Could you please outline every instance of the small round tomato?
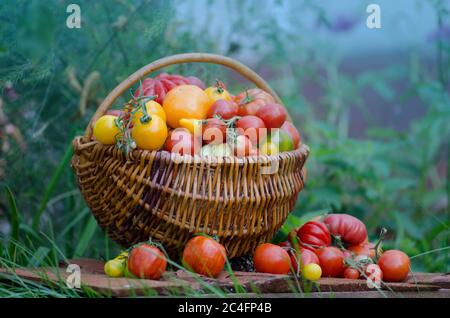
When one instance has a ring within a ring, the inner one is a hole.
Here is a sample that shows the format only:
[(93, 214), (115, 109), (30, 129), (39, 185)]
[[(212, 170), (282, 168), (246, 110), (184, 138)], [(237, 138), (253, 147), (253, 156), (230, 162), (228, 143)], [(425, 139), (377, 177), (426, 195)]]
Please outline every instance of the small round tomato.
[(378, 264), (382, 270), (385, 281), (392, 282), (400, 282), (406, 279), (410, 270), (410, 260), (408, 256), (404, 252), (397, 250), (388, 250), (382, 254), (378, 261)]
[(208, 112), (207, 118), (211, 118), (215, 116), (213, 115), (217, 115), (219, 116), (223, 119), (230, 119), (235, 116), (237, 116), (238, 110), (238, 105), (234, 102), (230, 100), (220, 99), (214, 102)]
[(291, 138), (293, 142), (293, 145), (294, 149), (297, 149), (301, 141), (301, 137), (297, 129), (291, 122), (287, 121), (285, 121), (281, 127), (280, 129), (290, 135)]
[(316, 281), (320, 279), (322, 275), (322, 271), (321, 267), (317, 264), (313, 263), (311, 263), (307, 265), (302, 269), (302, 277), (308, 280), (312, 281)]
[(240, 118), (236, 123), (237, 132), (241, 135), (245, 135), (249, 138), (253, 145), (258, 145), (260, 141), (266, 138), (267, 134), (267, 130), (265, 125), (263, 121), (259, 117), (248, 115)]
[(170, 90), (164, 98), (163, 106), (167, 119), (167, 123), (170, 127), (175, 128), (180, 127), (179, 121), (183, 118), (205, 119), (211, 103), (210, 99), (203, 90), (196, 86), (192, 85), (180, 85)]
[(117, 117), (113, 115), (104, 115), (99, 118), (95, 123), (93, 129), (93, 135), (97, 141), (105, 145), (111, 145), (116, 143), (116, 136), (121, 133), (120, 129), (117, 127), (116, 122)]
[(363, 255), (367, 256), (371, 258), (375, 258), (376, 255), (375, 246), (373, 243), (361, 243), (361, 244), (349, 246), (347, 249), (353, 253), (357, 256), (359, 255)]
[(192, 156), (200, 151), (201, 147), (200, 143), (187, 129), (181, 128), (177, 128), (171, 132), (166, 140), (164, 147), (165, 150), (182, 155), (188, 154)]
[[(317, 255), (312, 251), (304, 248), (301, 248), (299, 252), (295, 252), (295, 254), (292, 250), (290, 253), (291, 263), (293, 269), (296, 274), (298, 270), (303, 268), (307, 265), (312, 263), (317, 264), (319, 264), (319, 260)], [(300, 264), (298, 264), (298, 261), (300, 261)]]
[(286, 120), (287, 114), (285, 107), (279, 104), (267, 104), (260, 107), (256, 113), (256, 116), (260, 118), (264, 121), (266, 128), (280, 128)]
[(276, 274), (289, 274), (291, 267), (291, 263), (289, 255), (282, 247), (269, 243), (263, 243), (258, 246), (255, 251), (253, 258), (255, 268), (257, 272)]
[(324, 218), (324, 223), (328, 225), (331, 234), (338, 236), (342, 239), (342, 241), (351, 245), (357, 245), (361, 243), (365, 240), (367, 236), (367, 232), (366, 227), (363, 222), (351, 215), (347, 214), (329, 214)]
[(217, 277), (223, 269), (226, 261), (226, 252), (224, 246), (211, 238), (203, 236), (197, 236), (188, 241), (188, 242), (185, 246), (182, 257), (183, 266), (196, 273), (210, 277)]
[[(166, 115), (164, 111), (164, 110), (160, 104), (153, 100), (150, 101), (149, 101), (145, 104), (146, 112), (150, 115), (156, 115), (158, 116), (165, 121), (166, 121)], [(133, 124), (135, 124), (140, 121), (140, 120), (144, 115), (144, 113), (142, 109), (140, 109), (134, 113), (132, 119)]]
[(309, 221), (300, 227), (297, 231), (297, 236), (300, 244), (306, 248), (313, 250), (317, 248), (329, 246), (331, 243), (331, 238), (330, 233), (328, 229), (324, 223), (316, 221)]
[(213, 104), (216, 101), (221, 100), (232, 101), (231, 95), (229, 93), (225, 88), (223, 84), (219, 80), (216, 85), (211, 87), (206, 88), (205, 91), (206, 94), (211, 100)]
[(142, 122), (140, 121), (133, 125), (131, 132), (132, 137), (139, 148), (147, 150), (159, 150), (164, 144), (166, 140), (168, 134), (168, 130), (166, 124), (162, 118), (156, 115), (149, 115), (150, 117), (147, 122)]
[(351, 279), (358, 279), (360, 277), (360, 273), (357, 269), (349, 267), (348, 267), (344, 270), (343, 274), (344, 278)]
[(128, 260), (128, 271), (135, 276), (141, 278), (149, 279), (158, 280), (165, 271), (167, 265), (167, 261), (165, 256), (160, 249), (155, 246), (147, 244), (139, 244), (131, 250)]
[(315, 252), (319, 259), (319, 262), (322, 268), (323, 276), (328, 277), (340, 277), (344, 270), (344, 256), (343, 252), (339, 249), (335, 247), (331, 246), (327, 246), (316, 250)]
[(112, 259), (105, 263), (104, 267), (104, 271), (107, 276), (112, 277), (120, 277), (124, 276), (124, 271), (126, 263), (126, 259)]
[(203, 127), (203, 138), (204, 143), (209, 144), (209, 143), (216, 144), (220, 144), (225, 142), (226, 140), (226, 135), (227, 127), (225, 123), (221, 120), (216, 118), (210, 118), (208, 119), (207, 119), (206, 123)]

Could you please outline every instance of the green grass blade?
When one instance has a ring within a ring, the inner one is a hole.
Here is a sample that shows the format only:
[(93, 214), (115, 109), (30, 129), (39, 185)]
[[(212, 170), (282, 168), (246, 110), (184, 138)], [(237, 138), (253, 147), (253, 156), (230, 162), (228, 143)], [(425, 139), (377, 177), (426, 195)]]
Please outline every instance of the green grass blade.
[(49, 255), (50, 251), (50, 249), (46, 247), (42, 246), (41, 247), (40, 246), (29, 260), (28, 262), (28, 266), (36, 267), (42, 264), (43, 260)]
[(11, 233), (9, 243), (9, 253), (12, 258), (15, 253), (15, 250), (16, 246), (14, 242), (18, 241), (19, 236), (20, 216), (14, 196), (11, 190), (8, 186), (6, 186), (6, 190), (7, 196), (10, 212), (10, 219)]
[(87, 226), (86, 224), (84, 231), (82, 233), (74, 254), (77, 257), (82, 256), (85, 252), (89, 246), (90, 243), (97, 229), (97, 224), (95, 218), (91, 216), (87, 222)]

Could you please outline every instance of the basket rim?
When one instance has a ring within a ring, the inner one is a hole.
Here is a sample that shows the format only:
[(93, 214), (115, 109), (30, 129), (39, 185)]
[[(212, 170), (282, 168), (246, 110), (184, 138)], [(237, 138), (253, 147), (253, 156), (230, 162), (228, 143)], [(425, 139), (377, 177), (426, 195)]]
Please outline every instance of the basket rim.
[[(295, 157), (299, 155), (306, 158), (309, 156), (310, 150), (309, 146), (303, 143), (301, 143), (298, 148), (290, 151), (278, 153), (273, 155), (256, 155), (241, 157), (234, 156), (211, 157), (196, 155), (193, 156), (189, 154), (183, 155), (169, 152), (163, 149), (159, 150), (151, 150), (135, 149), (129, 154), (128, 159), (134, 159), (144, 157), (158, 156), (162, 159), (169, 159), (174, 162), (209, 164), (223, 164), (268, 163), (291, 157)], [(114, 149), (115, 147), (119, 152), (115, 145), (104, 145), (95, 140), (89, 140), (84, 136), (76, 136), (73, 141), (73, 146), (75, 151), (74, 156), (78, 152), (91, 147), (97, 146)]]

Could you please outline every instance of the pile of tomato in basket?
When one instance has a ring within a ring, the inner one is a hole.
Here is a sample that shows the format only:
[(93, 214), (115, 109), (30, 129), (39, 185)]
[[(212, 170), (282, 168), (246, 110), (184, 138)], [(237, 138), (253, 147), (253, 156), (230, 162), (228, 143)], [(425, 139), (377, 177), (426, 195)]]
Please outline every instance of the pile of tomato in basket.
[(228, 91), (223, 82), (216, 80), (215, 84), (206, 88), (201, 80), (193, 76), (187, 77), (172, 74), (162, 73), (153, 78), (147, 78), (141, 82), (131, 98), (121, 110), (111, 110), (94, 123), (93, 138), (105, 145), (116, 145), (126, 153), (136, 148), (146, 150), (164, 150), (182, 155), (221, 156), (235, 156), (242, 157), (254, 155), (271, 155), (296, 149), (301, 141), (300, 134), (293, 124), (287, 120), (287, 112), (283, 105), (277, 103), (272, 95), (258, 88), (247, 89), (234, 96)]
[[(279, 244), (263, 243), (256, 248), (252, 256), (254, 267), (257, 272), (276, 274), (289, 274), (298, 275), (310, 281), (315, 281), (322, 277), (331, 277), (353, 279), (366, 279), (378, 287), (382, 281), (391, 282), (399, 282), (405, 280), (410, 271), (410, 259), (404, 252), (397, 250), (382, 251), (381, 244), (385, 233), (383, 230), (377, 243), (373, 244), (368, 241), (366, 226), (358, 219), (348, 214), (328, 214), (307, 222), (290, 233), (287, 241)], [(187, 242), (182, 253), (181, 265), (171, 260), (164, 252), (163, 246), (151, 242), (141, 243), (131, 248), (105, 264), (105, 273), (112, 277), (127, 277), (153, 279), (159, 279), (166, 270), (168, 262), (172, 268), (189, 270), (201, 275), (216, 277), (225, 269), (227, 254), (225, 247), (213, 238), (205, 235), (199, 234)]]

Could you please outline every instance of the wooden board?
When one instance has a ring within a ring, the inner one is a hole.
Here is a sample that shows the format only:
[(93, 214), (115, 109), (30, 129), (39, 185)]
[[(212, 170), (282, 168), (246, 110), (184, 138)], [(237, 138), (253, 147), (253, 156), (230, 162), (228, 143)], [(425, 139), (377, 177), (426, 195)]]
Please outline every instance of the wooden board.
[[(216, 280), (180, 270), (165, 273), (162, 279), (158, 281), (140, 279), (118, 278), (110, 278), (103, 274), (103, 262), (91, 259), (74, 259), (68, 263), (80, 265), (81, 273), (81, 283), (83, 288), (88, 288), (104, 295), (118, 297), (152, 295), (182, 295), (195, 293), (214, 294), (213, 288), (219, 288), (231, 294), (236, 293), (234, 281), (239, 283), (245, 291), (251, 294), (256, 292), (268, 295), (278, 295), (287, 294), (301, 296), (321, 296), (328, 297), (351, 296), (349, 295), (368, 297), (396, 297), (404, 293), (418, 297), (422, 295), (439, 292), (437, 295), (449, 295), (450, 285), (450, 275), (446, 274), (412, 273), (404, 283), (386, 283), (382, 285), (382, 292), (369, 288), (365, 280), (353, 280), (337, 278), (322, 278), (317, 283), (306, 286), (293, 276), (243, 272), (235, 272), (232, 278), (228, 272), (222, 272)], [(0, 269), (3, 279), (11, 278), (14, 274), (22, 278), (46, 284), (65, 283), (67, 278), (70, 273), (66, 273), (67, 264), (62, 263), (59, 268), (23, 269), (16, 269), (13, 274), (4, 269)], [(306, 289), (313, 293), (305, 293)]]

